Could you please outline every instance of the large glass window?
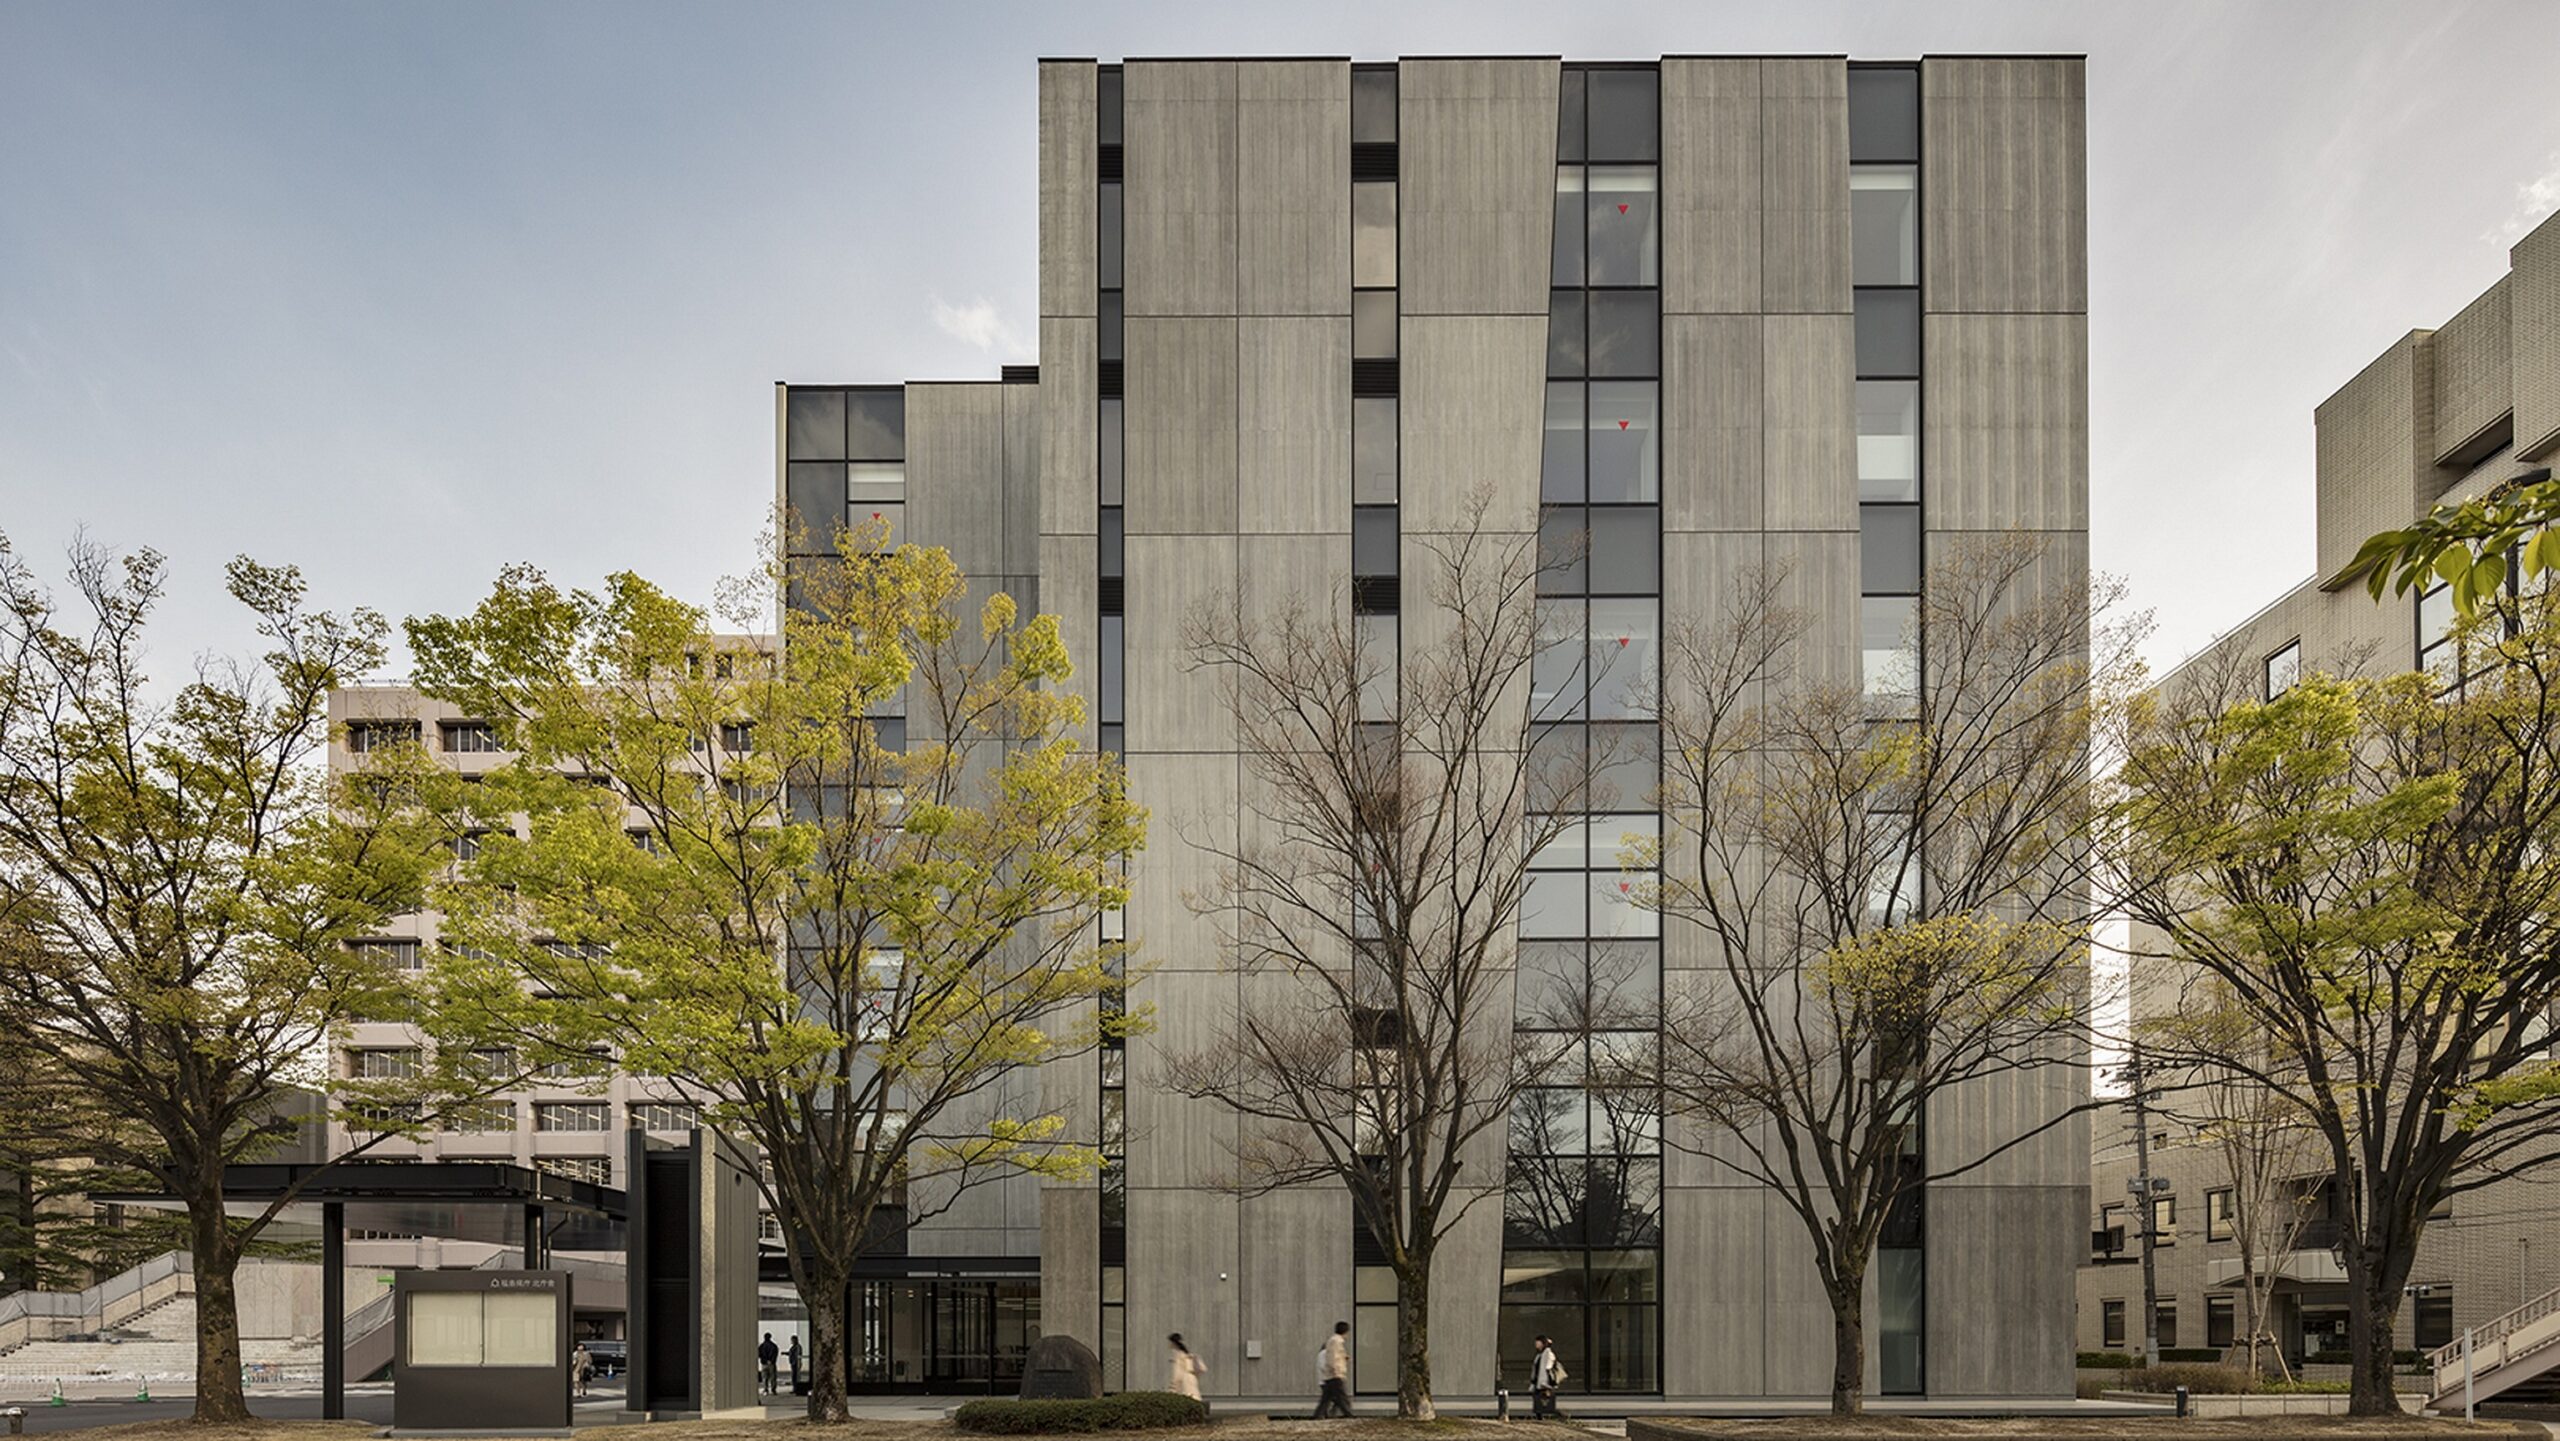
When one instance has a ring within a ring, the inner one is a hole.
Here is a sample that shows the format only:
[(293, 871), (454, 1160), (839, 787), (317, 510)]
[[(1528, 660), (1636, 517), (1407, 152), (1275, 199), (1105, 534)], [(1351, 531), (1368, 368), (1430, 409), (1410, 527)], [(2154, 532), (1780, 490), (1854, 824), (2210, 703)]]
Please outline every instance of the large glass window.
[(1660, 283), (1656, 220), (1656, 172), (1652, 166), (1592, 165), (1588, 177), (1588, 283), (1593, 286), (1656, 286)]
[(847, 392), (847, 458), (854, 460), (902, 459), (905, 455), (903, 438), (904, 422), (903, 391), (896, 389), (879, 390), (859, 390)]
[(2299, 640), (2288, 643), (2268, 657), (2264, 664), (2263, 692), (2266, 699), (2271, 700), (2285, 693), (2299, 683), (2301, 675), (2301, 656)]
[(1586, 602), (1576, 599), (1544, 599), (1539, 602), (1539, 650), (1532, 666), (1532, 715), (1542, 722), (1585, 716), (1587, 647), (1585, 637)]
[(1558, 289), (1551, 292), (1551, 303), (1547, 374), (1552, 377), (1580, 377), (1586, 373), (1585, 302), (1586, 292), (1579, 289)]
[(1872, 502), (1918, 501), (1921, 460), (1919, 383), (1915, 380), (1861, 380), (1855, 383), (1858, 424), (1857, 458), (1861, 500)]
[(1858, 291), (1853, 323), (1857, 375), (1862, 379), (1918, 377), (1920, 371), (1921, 349), (1921, 318), (1919, 292), (1913, 288)]
[(1659, 455), (1658, 446), (1659, 386), (1651, 381), (1594, 381), (1589, 388), (1588, 495), (1594, 502), (1654, 502), (1659, 496)]
[(1351, 77), (1352, 140), (1355, 144), (1397, 141), (1398, 135), (1398, 77), (1395, 69), (1363, 67), (1353, 70)]
[(1908, 165), (1864, 165), (1853, 167), (1851, 175), (1853, 283), (1860, 286), (1909, 286), (1918, 284), (1918, 200), (1916, 168)]
[(1560, 382), (1547, 386), (1541, 496), (1548, 502), (1579, 501), (1586, 497), (1585, 435), (1585, 387), (1579, 382)]
[(1587, 158), (1598, 161), (1652, 161), (1658, 157), (1658, 73), (1652, 68), (1633, 69), (1595, 69), (1583, 73), (1587, 99)]
[(1861, 637), (1863, 688), (1871, 709), (1896, 714), (1907, 713), (1916, 702), (1918, 677), (1918, 599), (1910, 596), (1868, 596), (1861, 599)]
[(1659, 508), (1651, 506), (1609, 506), (1593, 508), (1589, 513), (1588, 568), (1590, 589), (1599, 594), (1659, 595)]
[(1352, 186), (1352, 280), (1355, 288), (1393, 288), (1397, 283), (1397, 186), (1391, 182), (1363, 182)]
[(1919, 74), (1915, 68), (1901, 67), (1852, 67), (1848, 73), (1849, 149), (1853, 161), (1892, 161), (1915, 162), (1920, 159)]
[(1392, 397), (1358, 397), (1353, 400), (1354, 476), (1353, 500), (1356, 505), (1393, 505), (1398, 500), (1398, 401)]
[(1120, 506), (1124, 499), (1124, 403), (1121, 397), (1107, 397), (1099, 401), (1098, 426), (1099, 439), (1098, 460), (1098, 503), (1103, 506)]
[(1098, 228), (1097, 239), (1098, 287), (1105, 290), (1123, 289), (1123, 236), (1122, 183), (1115, 181), (1101, 183), (1098, 190)]
[(787, 399), (787, 458), (794, 461), (817, 461), (846, 459), (844, 392), (832, 390), (791, 389)]
[(1552, 255), (1552, 284), (1559, 287), (1582, 287), (1585, 283), (1585, 211), (1583, 169), (1579, 166), (1562, 166), (1557, 173)]
[(1649, 718), (1653, 715), (1655, 662), (1658, 640), (1658, 599), (1650, 598), (1594, 599), (1590, 604), (1591, 643), (1591, 715), (1595, 720)]
[(1588, 370), (1595, 377), (1650, 377), (1658, 374), (1660, 342), (1659, 292), (1651, 290), (1589, 291)]
[(1860, 506), (1862, 591), (1870, 595), (1913, 594), (1919, 592), (1922, 570), (1921, 514), (1918, 505), (1869, 505)]
[(1392, 359), (1398, 355), (1398, 294), (1392, 290), (1354, 291), (1352, 303), (1352, 337), (1354, 359)]

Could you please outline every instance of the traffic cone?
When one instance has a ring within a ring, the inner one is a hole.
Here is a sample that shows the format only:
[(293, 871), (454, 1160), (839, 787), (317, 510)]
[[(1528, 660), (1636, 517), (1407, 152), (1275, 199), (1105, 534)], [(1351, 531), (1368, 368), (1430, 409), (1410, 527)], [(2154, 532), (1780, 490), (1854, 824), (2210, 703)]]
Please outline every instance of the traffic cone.
[(54, 1387), (48, 1404), (53, 1407), (63, 1407), (68, 1403), (62, 1392), (59, 1378), (55, 1378)]
[(141, 1383), (134, 1399), (138, 1402), (148, 1402), (152, 1399), (149, 1389), (147, 1379)]

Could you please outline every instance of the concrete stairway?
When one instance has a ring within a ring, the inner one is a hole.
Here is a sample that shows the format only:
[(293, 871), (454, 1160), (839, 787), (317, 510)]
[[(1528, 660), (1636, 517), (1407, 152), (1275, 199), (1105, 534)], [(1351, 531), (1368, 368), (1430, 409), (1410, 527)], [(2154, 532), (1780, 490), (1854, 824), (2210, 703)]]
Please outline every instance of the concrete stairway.
[(2551, 1291), (2473, 1330), (2469, 1339), (2469, 1359), (2462, 1339), (2429, 1353), (2433, 1379), (2427, 1408), (2438, 1412), (2459, 1411), (2467, 1398), (2481, 1402), (2497, 1399), (2520, 1400), (2549, 1393), (2560, 1374), (2560, 1290)]
[[(67, 1385), (104, 1382), (160, 1383), (191, 1386), (196, 1374), (196, 1300), (190, 1295), (167, 1300), (113, 1329), (114, 1339), (81, 1340), (51, 1339), (31, 1341), (0, 1358), (0, 1390), (13, 1397), (48, 1390), (56, 1379)], [(300, 1339), (244, 1339), (241, 1350), (244, 1369), (253, 1380), (294, 1381), (317, 1378), (322, 1357), (317, 1343)]]

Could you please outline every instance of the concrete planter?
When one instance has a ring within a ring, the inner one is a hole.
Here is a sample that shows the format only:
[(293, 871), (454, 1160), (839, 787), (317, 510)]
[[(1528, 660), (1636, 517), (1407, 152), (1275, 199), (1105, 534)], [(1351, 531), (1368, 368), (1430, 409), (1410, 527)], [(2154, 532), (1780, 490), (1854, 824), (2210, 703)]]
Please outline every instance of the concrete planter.
[[(2312, 1393), (2304, 1394), (2238, 1395), (2190, 1395), (2189, 1415), (2202, 1418), (2259, 1417), (2285, 1415), (2345, 1415), (2351, 1397), (2343, 1393)], [(2165, 1410), (2174, 1410), (2174, 1396), (2165, 1393), (2127, 1390), (2107, 1390), (2102, 1398), (2111, 1401), (2158, 1406)], [(2402, 1411), (2416, 1415), (2421, 1409), (2422, 1397), (2401, 1396)]]

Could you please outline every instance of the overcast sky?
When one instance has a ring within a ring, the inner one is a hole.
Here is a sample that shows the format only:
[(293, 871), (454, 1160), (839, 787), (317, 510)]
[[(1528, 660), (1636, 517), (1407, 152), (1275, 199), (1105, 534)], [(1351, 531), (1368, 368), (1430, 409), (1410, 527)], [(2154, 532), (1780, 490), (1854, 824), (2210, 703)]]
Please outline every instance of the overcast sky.
[(235, 551), (302, 565), (322, 602), (403, 614), (468, 605), (511, 559), (581, 582), (629, 566), (695, 596), (747, 566), (772, 477), (772, 383), (979, 377), (1036, 357), (1036, 58), (1047, 55), (1555, 53), (1593, 59), (1700, 53), (2084, 52), (2088, 54), (2094, 555), (2160, 617), (2155, 658), (2180, 657), (2310, 572), (2313, 406), (2407, 329), (2438, 325), (2505, 270), (2507, 245), (2560, 198), (2560, 125), (2542, 75), (2560, 40), (2555, 3), (1650, 4), (860, 5), (6, 3), (0, 18), (0, 531), (49, 566), (72, 533), (168, 552), (176, 574), (163, 655), (247, 644), (218, 595), (219, 564)]

